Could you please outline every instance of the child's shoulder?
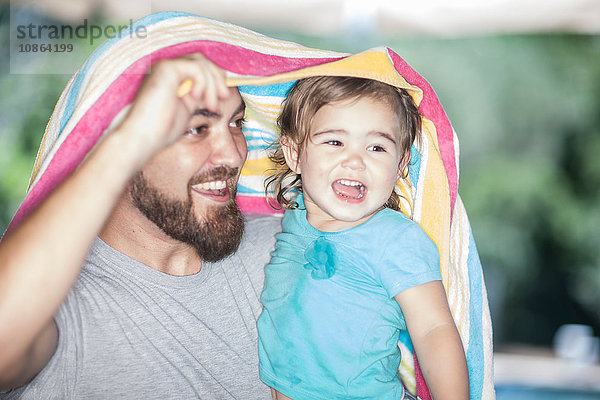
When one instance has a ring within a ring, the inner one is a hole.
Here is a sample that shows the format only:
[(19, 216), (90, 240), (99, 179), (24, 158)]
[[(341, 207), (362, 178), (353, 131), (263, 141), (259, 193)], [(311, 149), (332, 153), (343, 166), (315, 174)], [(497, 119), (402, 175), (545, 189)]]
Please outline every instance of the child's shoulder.
[(410, 240), (411, 238), (415, 242), (429, 242), (433, 243), (427, 234), (423, 229), (419, 223), (411, 219), (401, 212), (387, 208), (380, 211), (376, 214), (376, 228), (372, 230), (383, 240), (387, 237), (393, 240), (397, 239), (400, 234), (404, 240)]
[(374, 216), (374, 222), (377, 224), (378, 228), (385, 228), (387, 227), (395, 229), (402, 227), (409, 230), (413, 226), (419, 226), (419, 224), (411, 219), (402, 212), (393, 210), (388, 208), (385, 208), (380, 211)]

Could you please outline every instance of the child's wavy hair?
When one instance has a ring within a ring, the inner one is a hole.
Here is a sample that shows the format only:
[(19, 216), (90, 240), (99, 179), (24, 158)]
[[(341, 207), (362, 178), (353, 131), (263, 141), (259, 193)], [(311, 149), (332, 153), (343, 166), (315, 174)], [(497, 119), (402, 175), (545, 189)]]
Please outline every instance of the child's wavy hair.
[[(421, 116), (412, 98), (407, 91), (375, 80), (352, 77), (324, 76), (317, 76), (298, 80), (291, 88), (287, 97), (282, 104), (283, 108), (277, 120), (280, 131), (280, 139), (272, 144), (272, 151), (268, 158), (278, 167), (272, 170), (266, 181), (267, 198), (274, 197), (268, 193), (272, 188), (277, 203), (286, 209), (298, 208), (294, 192), (298, 193), (302, 192), (302, 183), (301, 176), (294, 173), (286, 163), (281, 145), (281, 139), (285, 137), (296, 145), (299, 155), (305, 149), (313, 119), (318, 110), (325, 105), (345, 100), (365, 97), (388, 104), (392, 109), (396, 111), (401, 131), (400, 140), (402, 159), (409, 156), (412, 143), (420, 140)], [(400, 211), (400, 198), (394, 189), (384, 207)], [(403, 173), (403, 179), (408, 176), (408, 168)], [(271, 207), (280, 208), (270, 201)]]

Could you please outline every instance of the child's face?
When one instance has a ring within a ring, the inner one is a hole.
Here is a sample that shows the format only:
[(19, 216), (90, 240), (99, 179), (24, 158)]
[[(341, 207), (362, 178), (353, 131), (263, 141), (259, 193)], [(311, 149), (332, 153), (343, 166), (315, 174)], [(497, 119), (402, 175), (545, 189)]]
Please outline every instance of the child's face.
[(298, 156), (295, 146), (284, 146), (289, 167), (302, 177), (302, 183), (309, 223), (316, 228), (325, 231), (337, 231), (351, 228), (368, 220), (388, 199), (401, 173), (400, 127), (396, 115), (388, 104), (369, 98), (361, 98), (342, 101), (325, 105), (315, 114), (310, 130), (310, 137), (303, 152)]

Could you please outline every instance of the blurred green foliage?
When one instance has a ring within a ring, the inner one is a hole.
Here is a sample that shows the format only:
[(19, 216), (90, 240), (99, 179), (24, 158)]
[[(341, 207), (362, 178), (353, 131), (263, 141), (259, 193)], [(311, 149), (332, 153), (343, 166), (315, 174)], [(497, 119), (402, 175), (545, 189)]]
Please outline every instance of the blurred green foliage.
[(3, 7), (0, 17), (0, 170), (0, 233), (4, 231), (24, 196), (36, 153), (46, 125), (58, 97), (68, 77), (52, 75), (21, 75), (9, 73), (9, 16)]
[[(409, 38), (387, 38), (348, 34), (343, 38), (320, 38), (294, 35), (290, 33), (262, 31), (268, 35), (299, 42), (311, 47), (356, 52), (384, 44), (392, 48), (427, 79), (436, 91), (461, 141), (460, 194), (468, 211), (488, 285), (496, 343), (515, 342), (550, 344), (555, 330), (563, 323), (583, 323), (591, 325), (600, 333), (600, 108), (600, 36), (565, 35), (511, 35), (453, 39)], [(0, 32), (2, 57), (0, 80), (0, 230), (4, 230), (23, 197), (39, 141), (54, 105), (68, 77), (53, 75), (17, 75), (8, 73), (8, 22), (3, 14)]]
[(462, 84), (440, 90), (440, 97), (461, 139), (462, 150), (460, 192), (470, 216), (491, 295), (500, 294), (493, 305), (495, 331), (500, 341), (505, 340), (549, 344), (557, 328), (564, 323), (583, 323), (593, 325), (598, 333), (600, 317), (600, 172), (598, 157), (600, 138), (600, 37), (560, 35), (482, 38), (446, 43), (445, 50), (454, 52), (454, 70)]

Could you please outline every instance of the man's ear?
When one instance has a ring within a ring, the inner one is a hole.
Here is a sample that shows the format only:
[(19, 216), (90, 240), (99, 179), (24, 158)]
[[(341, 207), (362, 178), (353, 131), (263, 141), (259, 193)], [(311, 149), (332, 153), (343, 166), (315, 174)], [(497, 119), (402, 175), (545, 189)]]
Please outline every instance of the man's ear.
[(411, 152), (407, 151), (404, 155), (400, 161), (398, 168), (396, 180), (405, 179), (408, 175), (408, 165), (410, 161), (411, 156)]
[(299, 157), (298, 146), (293, 140), (286, 136), (280, 138), (280, 142), (286, 162), (288, 166), (293, 172), (297, 174), (301, 174), (301, 170), (299, 162)]

